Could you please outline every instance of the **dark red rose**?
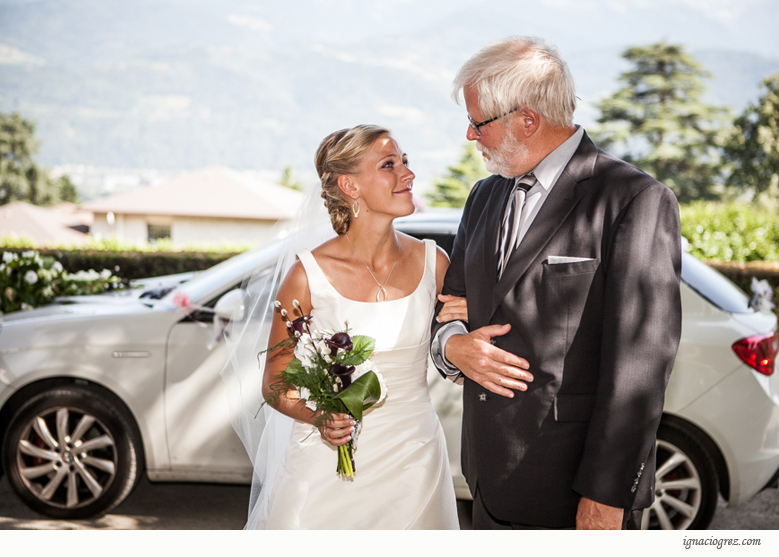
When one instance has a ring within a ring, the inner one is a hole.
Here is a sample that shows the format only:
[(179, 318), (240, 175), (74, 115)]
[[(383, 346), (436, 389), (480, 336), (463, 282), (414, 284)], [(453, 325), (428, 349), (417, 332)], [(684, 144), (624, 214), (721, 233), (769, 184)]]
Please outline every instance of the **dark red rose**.
[(334, 376), (341, 379), (342, 386), (345, 390), (351, 383), (351, 376), (355, 370), (355, 366), (347, 366), (343, 364), (335, 363), (331, 365), (329, 372)]
[(335, 355), (339, 349), (349, 352), (353, 349), (353, 344), (349, 335), (344, 332), (334, 334), (330, 339), (325, 339), (325, 342), (330, 349), (330, 354)]

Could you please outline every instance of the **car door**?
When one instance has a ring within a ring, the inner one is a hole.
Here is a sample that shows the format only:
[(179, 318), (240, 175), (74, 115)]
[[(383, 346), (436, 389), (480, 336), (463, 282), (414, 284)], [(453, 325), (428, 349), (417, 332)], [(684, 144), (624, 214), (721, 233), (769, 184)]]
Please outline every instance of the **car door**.
[(165, 404), (166, 426), (171, 465), (175, 478), (199, 481), (250, 481), (252, 468), (243, 446), (231, 425), (225, 385), (220, 374), (229, 354), (220, 330), (215, 329), (212, 322), (212, 314), (202, 311), (194, 313), (174, 325), (170, 331), (167, 345), (165, 387)]

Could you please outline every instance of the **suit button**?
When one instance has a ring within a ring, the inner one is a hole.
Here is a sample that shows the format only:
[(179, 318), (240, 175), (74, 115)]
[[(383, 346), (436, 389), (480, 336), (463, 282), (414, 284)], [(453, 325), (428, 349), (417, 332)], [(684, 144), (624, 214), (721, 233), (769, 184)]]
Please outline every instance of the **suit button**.
[(486, 402), (487, 398), (487, 395), (483, 392), (478, 395), (479, 402)]
[(490, 342), (492, 345), (496, 345), (497, 344), (497, 340), (494, 338), (492, 338), (491, 337)]

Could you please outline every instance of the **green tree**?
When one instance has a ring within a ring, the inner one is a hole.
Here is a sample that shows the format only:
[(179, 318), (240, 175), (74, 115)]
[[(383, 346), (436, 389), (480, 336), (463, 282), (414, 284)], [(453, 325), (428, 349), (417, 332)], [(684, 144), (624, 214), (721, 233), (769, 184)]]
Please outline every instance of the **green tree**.
[[(37, 144), (34, 138), (34, 124), (21, 118), (20, 114), (14, 113), (9, 115), (0, 113), (0, 204), (4, 204), (20, 199), (29, 199), (31, 192), (34, 197), (38, 179), (38, 174), (31, 157), (37, 151)], [(32, 179), (32, 188), (29, 186)]]
[(630, 70), (622, 74), (619, 80), (624, 86), (611, 97), (604, 100), (596, 107), (602, 112), (597, 122), (602, 125), (593, 135), (602, 148), (614, 150), (616, 154), (653, 176), (671, 188), (682, 202), (700, 198), (709, 199), (718, 197), (717, 185), (721, 166), (718, 144), (718, 135), (726, 115), (725, 109), (706, 105), (701, 99), (705, 89), (703, 82), (709, 75), (695, 59), (680, 46), (661, 42), (651, 45), (628, 48), (621, 56), (633, 65)]
[(779, 201), (779, 72), (765, 78), (761, 84), (762, 94), (756, 103), (750, 103), (741, 116), (734, 121), (733, 129), (724, 147), (724, 157), (729, 173), (726, 184), (737, 188), (750, 190), (754, 193)]
[(293, 176), (292, 170), (290, 166), (287, 166), (283, 169), (281, 178), (279, 183), (283, 186), (297, 191), (304, 191), (303, 185)]
[(78, 203), (79, 197), (76, 185), (70, 180), (69, 176), (64, 175), (57, 179), (57, 183), (59, 198), (62, 202)]
[(35, 125), (30, 121), (23, 119), (18, 113), (8, 114), (0, 113), (0, 206), (20, 199), (38, 205), (53, 205), (63, 200), (74, 201), (78, 198), (77, 190), (67, 177), (63, 177), (58, 180), (52, 180), (45, 169), (38, 166), (32, 159), (37, 150), (38, 144), (34, 137)]
[(448, 167), (448, 174), (436, 182), (432, 191), (425, 194), (428, 203), (434, 207), (446, 207), (459, 208), (464, 206), (471, 189), (475, 182), (489, 175), (485, 169), (481, 155), (477, 150), (472, 142), (468, 142), (464, 148), (463, 154), (456, 165)]

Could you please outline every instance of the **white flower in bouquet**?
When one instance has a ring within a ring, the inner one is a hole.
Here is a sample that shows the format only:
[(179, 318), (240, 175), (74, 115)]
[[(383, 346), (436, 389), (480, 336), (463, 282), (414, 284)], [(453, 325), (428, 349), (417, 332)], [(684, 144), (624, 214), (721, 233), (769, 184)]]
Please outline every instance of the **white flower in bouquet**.
[(22, 253), (22, 258), (34, 258), (37, 252), (33, 251), (26, 251)]
[(326, 342), (326, 338), (332, 337), (333, 333), (332, 332), (323, 330), (318, 334), (314, 340), (314, 346), (318, 354), (329, 364), (334, 363), (330, 355), (330, 349)]
[(101, 273), (100, 274), (101, 278), (106, 279), (110, 278), (112, 275), (111, 271), (107, 269), (103, 269)]
[(309, 389), (305, 387), (298, 387), (299, 398), (305, 400), (305, 406), (313, 411), (317, 411), (317, 403), (310, 399), (311, 397), (311, 393)]
[(25, 282), (26, 282), (31, 285), (37, 283), (38, 281), (38, 276), (36, 272), (31, 270), (28, 270), (25, 274), (24, 278)]
[(12, 262), (18, 259), (18, 255), (12, 252), (4, 252), (3, 255), (3, 262), (7, 264)]
[(59, 261), (55, 261), (52, 266), (50, 270), (60, 273), (64, 270), (62, 265)]
[(302, 334), (298, 340), (294, 350), (295, 357), (300, 361), (303, 366), (307, 368), (315, 365), (316, 349), (312, 338), (307, 334)]

